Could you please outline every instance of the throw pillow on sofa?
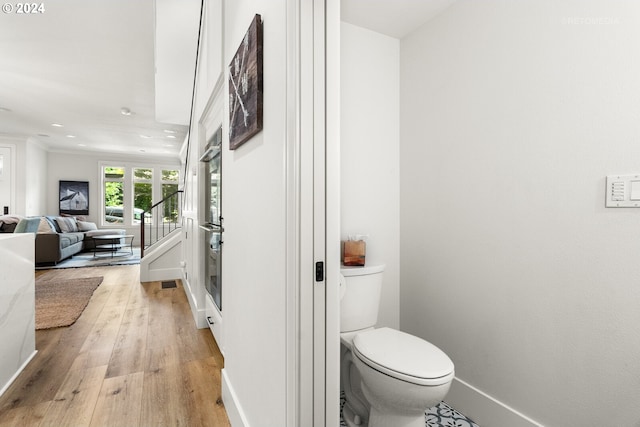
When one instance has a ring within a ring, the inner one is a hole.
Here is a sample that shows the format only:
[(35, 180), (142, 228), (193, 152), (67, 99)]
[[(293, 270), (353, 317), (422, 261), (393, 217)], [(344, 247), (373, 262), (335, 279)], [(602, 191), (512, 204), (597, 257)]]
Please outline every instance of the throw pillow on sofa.
[(82, 221), (78, 220), (77, 222), (78, 230), (84, 232), (88, 231), (97, 230), (97, 228), (96, 224), (92, 222)]
[(53, 233), (55, 232), (51, 225), (47, 220), (45, 217), (41, 217), (39, 226), (37, 232), (38, 233)]
[(58, 226), (63, 233), (68, 232), (77, 232), (78, 230), (77, 224), (75, 218), (69, 217), (58, 217), (54, 220), (57, 222)]
[(12, 215), (4, 215), (0, 217), (0, 233), (13, 233), (16, 227), (19, 222), (24, 216)]

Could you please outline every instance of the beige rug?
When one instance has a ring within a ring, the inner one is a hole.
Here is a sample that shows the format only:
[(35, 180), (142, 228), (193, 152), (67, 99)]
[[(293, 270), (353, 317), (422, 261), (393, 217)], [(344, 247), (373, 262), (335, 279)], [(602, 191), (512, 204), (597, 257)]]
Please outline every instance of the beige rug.
[(47, 329), (72, 325), (82, 313), (89, 301), (93, 293), (103, 280), (103, 277), (91, 277), (87, 278), (78, 278), (61, 280), (59, 279), (45, 279), (37, 278), (35, 287), (36, 305), (36, 330)]

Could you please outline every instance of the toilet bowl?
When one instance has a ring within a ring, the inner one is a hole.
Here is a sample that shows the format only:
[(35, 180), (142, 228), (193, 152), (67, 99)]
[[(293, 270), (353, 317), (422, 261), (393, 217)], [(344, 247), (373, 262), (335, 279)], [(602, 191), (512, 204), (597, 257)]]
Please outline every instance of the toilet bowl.
[(343, 418), (349, 427), (359, 426), (378, 427), (400, 426), (407, 427), (425, 427), (424, 411), (442, 401), (449, 389), (454, 375), (454, 365), (448, 356), (434, 345), (422, 339), (391, 328), (375, 328), (384, 266), (368, 267), (341, 269), (341, 316), (345, 316), (347, 320), (341, 327), (341, 384), (345, 393), (346, 400), (343, 412)]

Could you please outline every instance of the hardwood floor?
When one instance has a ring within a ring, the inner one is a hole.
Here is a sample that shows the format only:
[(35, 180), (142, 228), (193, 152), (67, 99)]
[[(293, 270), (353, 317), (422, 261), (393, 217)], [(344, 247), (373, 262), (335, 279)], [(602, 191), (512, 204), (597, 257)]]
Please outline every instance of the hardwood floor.
[(161, 289), (161, 282), (139, 283), (139, 265), (91, 268), (36, 271), (36, 275), (54, 275), (66, 278), (104, 276), (104, 281), (95, 292), (89, 304), (75, 324), (69, 327), (36, 332), (37, 355), (0, 399), (0, 426), (89, 426), (93, 427), (174, 426), (230, 426), (221, 398), (221, 384), (220, 371), (223, 366), (223, 359), (209, 329), (197, 330), (180, 280), (177, 288)]

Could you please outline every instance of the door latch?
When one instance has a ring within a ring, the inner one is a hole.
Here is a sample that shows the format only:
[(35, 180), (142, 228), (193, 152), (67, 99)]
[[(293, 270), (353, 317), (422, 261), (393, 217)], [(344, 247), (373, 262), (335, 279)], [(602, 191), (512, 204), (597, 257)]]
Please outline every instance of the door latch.
[(316, 262), (315, 267), (315, 278), (316, 282), (320, 282), (324, 280), (324, 263), (320, 261), (321, 262)]

